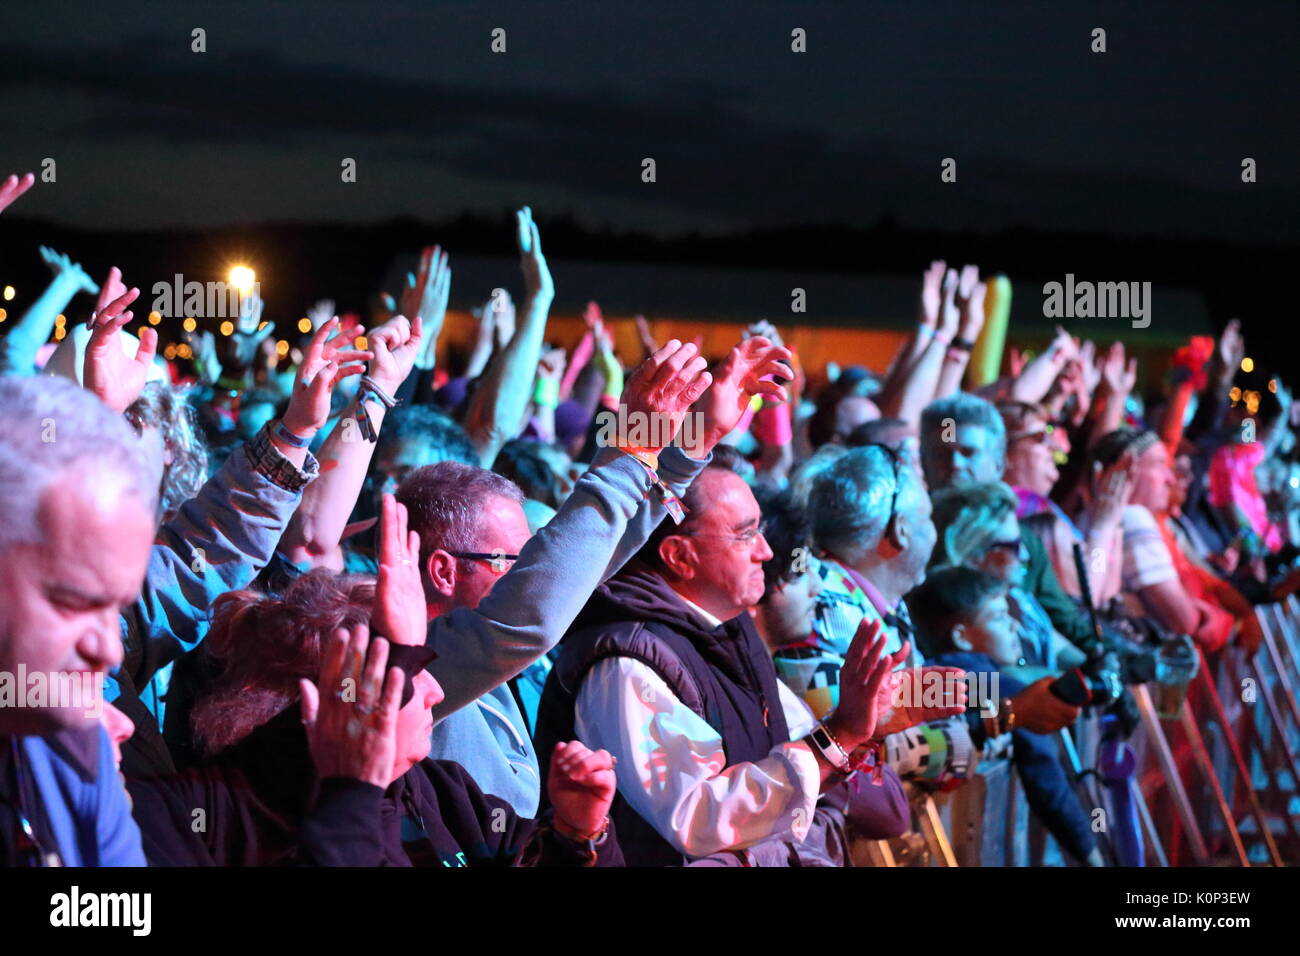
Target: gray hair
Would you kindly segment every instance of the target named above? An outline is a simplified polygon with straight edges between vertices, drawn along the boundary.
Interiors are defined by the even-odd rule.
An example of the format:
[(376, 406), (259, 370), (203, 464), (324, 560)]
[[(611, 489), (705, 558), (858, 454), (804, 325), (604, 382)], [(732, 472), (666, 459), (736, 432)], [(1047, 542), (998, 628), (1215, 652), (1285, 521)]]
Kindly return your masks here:
[(816, 545), (824, 551), (850, 562), (875, 548), (883, 537), (891, 517), (890, 508), (897, 490), (895, 513), (903, 513), (914, 504), (916, 496), (925, 493), (913, 469), (901, 462), (897, 466), (883, 447), (874, 445), (848, 449), (814, 478), (807, 506)]
[(1, 376), (0, 381), (0, 419), (6, 424), (0, 431), (0, 498), (5, 518), (0, 524), (0, 552), (20, 543), (40, 544), (42, 537), (38, 522), (39, 505), (46, 489), (59, 482), (99, 480), (103, 475), (115, 473), (126, 479), (126, 492), (136, 495), (152, 515), (157, 505), (157, 483), (140, 441), (126, 421), (74, 382), (50, 376)]
[(936, 490), (932, 496), (934, 506), (933, 517), (938, 537), (931, 561), (932, 566), (959, 566), (982, 556), (994, 539), (1008, 514), (1015, 514), (1019, 502), (1016, 493), (1006, 484), (1000, 481), (987, 483), (969, 482)]
[(1006, 441), (1006, 429), (1000, 413), (991, 402), (972, 394), (958, 391), (949, 396), (932, 402), (922, 410), (920, 437), (922, 456), (923, 460), (935, 446), (944, 440), (943, 433), (946, 427), (977, 426), (988, 430), (993, 435), (996, 461), (1001, 465), (1005, 465)]

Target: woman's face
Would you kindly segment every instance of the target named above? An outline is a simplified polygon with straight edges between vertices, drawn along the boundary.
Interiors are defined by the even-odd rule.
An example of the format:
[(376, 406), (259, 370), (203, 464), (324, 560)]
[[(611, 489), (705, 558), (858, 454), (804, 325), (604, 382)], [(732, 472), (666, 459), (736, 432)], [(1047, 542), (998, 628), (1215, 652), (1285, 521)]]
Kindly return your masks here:
[(431, 744), (430, 734), (433, 726), (432, 708), (443, 700), (444, 694), (436, 679), (423, 669), (412, 679), (414, 694), (398, 714), (396, 733), (397, 743), (392, 782), (396, 780), (429, 755)]
[(1023, 574), (1023, 548), (1018, 521), (1014, 512), (1009, 512), (1004, 518), (992, 539), (981, 555), (975, 556), (967, 563), (990, 574), (1009, 585), (1014, 585), (1018, 583)]

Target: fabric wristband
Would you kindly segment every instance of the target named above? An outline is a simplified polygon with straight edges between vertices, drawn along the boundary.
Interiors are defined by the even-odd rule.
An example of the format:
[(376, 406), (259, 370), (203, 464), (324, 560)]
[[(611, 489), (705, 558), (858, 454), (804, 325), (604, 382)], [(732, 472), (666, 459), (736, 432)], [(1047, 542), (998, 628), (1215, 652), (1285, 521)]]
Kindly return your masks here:
[(553, 378), (538, 377), (535, 386), (533, 398), (534, 403), (540, 406), (550, 408), (556, 408), (559, 403), (560, 382)]

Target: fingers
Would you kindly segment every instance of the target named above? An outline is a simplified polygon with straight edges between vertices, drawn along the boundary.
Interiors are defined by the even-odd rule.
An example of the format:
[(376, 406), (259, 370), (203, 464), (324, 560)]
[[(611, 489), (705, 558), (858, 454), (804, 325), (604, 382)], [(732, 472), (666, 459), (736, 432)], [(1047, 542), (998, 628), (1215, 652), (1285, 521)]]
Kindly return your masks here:
[(388, 669), (378, 706), (377, 720), (383, 733), (391, 733), (395, 732), (401, 705), (401, 699), (406, 676), (400, 668), (395, 666)]
[(521, 255), (529, 255), (531, 251), (532, 236), (531, 219), (531, 209), (527, 205), (516, 212), (517, 220), (517, 241)]
[(388, 661), (389, 645), (387, 640), (376, 636), (370, 643), (361, 679), (357, 688), (357, 706), (364, 713), (369, 713), (377, 707), (380, 699)]
[(345, 629), (336, 629), (326, 644), (322, 658), (319, 679), (320, 687), (324, 688), (326, 693), (336, 693), (340, 687), (350, 643), (350, 633)]
[(137, 363), (146, 366), (152, 363), (156, 354), (158, 335), (156, 330), (151, 327), (145, 327), (139, 333), (139, 345), (133, 360)]
[(315, 685), (307, 679), (299, 679), (301, 719), (304, 725), (310, 726), (315, 725), (319, 711), (319, 693)]

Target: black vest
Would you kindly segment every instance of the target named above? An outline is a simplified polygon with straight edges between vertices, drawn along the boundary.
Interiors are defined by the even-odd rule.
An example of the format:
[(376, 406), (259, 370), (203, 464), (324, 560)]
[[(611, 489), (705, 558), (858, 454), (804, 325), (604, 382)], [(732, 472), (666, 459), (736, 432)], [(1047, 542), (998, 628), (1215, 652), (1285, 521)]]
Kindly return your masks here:
[[(728, 766), (765, 759), (774, 747), (790, 740), (770, 654), (746, 613), (710, 630), (653, 572), (637, 571), (621, 575), (600, 588), (561, 644), (558, 660), (546, 683), (540, 702), (536, 742), (544, 780), (550, 755), (557, 742), (575, 739), (575, 703), (582, 683), (591, 667), (605, 658), (621, 656), (639, 660), (658, 674), (679, 700), (713, 727), (721, 736)], [(618, 795), (610, 811), (627, 865), (680, 865), (689, 861)]]

